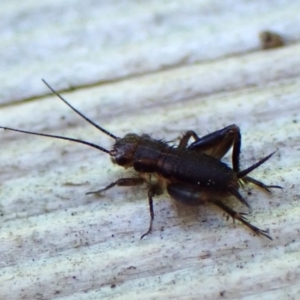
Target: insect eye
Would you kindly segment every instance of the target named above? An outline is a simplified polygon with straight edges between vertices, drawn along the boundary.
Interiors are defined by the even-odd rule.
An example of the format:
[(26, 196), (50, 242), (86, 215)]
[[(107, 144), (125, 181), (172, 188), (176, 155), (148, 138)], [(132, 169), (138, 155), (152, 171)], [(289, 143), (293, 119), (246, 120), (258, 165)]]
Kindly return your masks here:
[(115, 161), (118, 165), (123, 166), (127, 164), (128, 164), (128, 159), (124, 156), (118, 156), (120, 157), (116, 157), (115, 160)]

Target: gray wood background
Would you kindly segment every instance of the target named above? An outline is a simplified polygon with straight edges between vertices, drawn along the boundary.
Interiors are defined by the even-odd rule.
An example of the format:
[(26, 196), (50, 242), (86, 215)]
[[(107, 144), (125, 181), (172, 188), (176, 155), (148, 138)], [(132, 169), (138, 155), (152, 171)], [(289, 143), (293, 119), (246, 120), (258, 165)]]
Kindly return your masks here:
[[(249, 220), (258, 227), (270, 230), (273, 241), (255, 236), (239, 222), (235, 224), (216, 208), (210, 205), (191, 209), (175, 203), (166, 195), (157, 197), (154, 205), (155, 217), (152, 234), (140, 241), (140, 237), (148, 227), (149, 217), (146, 188), (114, 188), (100, 197), (84, 195), (132, 172), (112, 165), (107, 155), (78, 144), (9, 132), (0, 131), (0, 214), (0, 299), (299, 299), (300, 289), (299, 215), (300, 211), (300, 43), (300, 3), (296, 1), (200, 1), (117, 1), (35, 0), (23, 2), (2, 0), (0, 15), (0, 125), (84, 139), (110, 149), (113, 141), (87, 124), (49, 92), (40, 79), (44, 78), (76, 107), (119, 137), (129, 132), (150, 134), (154, 137), (175, 141), (184, 130), (192, 129), (202, 135), (234, 123), (241, 128), (243, 139), (241, 165), (247, 167), (274, 150), (276, 154), (252, 174), (267, 183), (280, 185), (284, 188), (269, 195), (248, 185), (241, 191), (251, 205)], [(261, 51), (259, 32), (271, 29), (284, 37), (286, 47)], [(249, 212), (233, 199), (228, 201), (238, 211)], [(224, 160), (230, 162), (229, 154)]]

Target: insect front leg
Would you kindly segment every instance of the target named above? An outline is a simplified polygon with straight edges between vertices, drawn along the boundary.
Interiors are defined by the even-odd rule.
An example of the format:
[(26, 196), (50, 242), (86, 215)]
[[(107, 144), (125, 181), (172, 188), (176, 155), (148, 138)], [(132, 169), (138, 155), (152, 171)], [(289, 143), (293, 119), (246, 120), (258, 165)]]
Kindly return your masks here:
[(175, 183), (167, 185), (167, 190), (170, 196), (175, 200), (188, 205), (194, 205), (194, 206), (203, 204), (209, 202), (217, 206), (227, 213), (231, 217), (235, 220), (239, 220), (240, 221), (254, 232), (255, 234), (264, 236), (271, 240), (273, 239), (267, 234), (268, 232), (260, 229), (256, 227), (249, 223), (245, 217), (244, 218), (245, 213), (240, 213), (233, 210), (228, 206), (217, 199), (215, 199), (214, 195), (202, 190), (195, 186), (188, 185), (180, 183)]
[[(221, 158), (228, 152), (231, 147), (233, 147), (232, 156), (232, 163), (234, 172), (239, 172), (239, 160), (241, 145), (241, 136), (239, 127), (233, 124), (221, 129), (216, 131), (197, 139), (194, 135), (190, 134), (190, 138), (192, 136), (197, 140), (187, 147), (190, 149), (198, 150), (217, 159)], [(189, 131), (183, 136), (182, 140), (187, 139), (186, 135), (188, 136)], [(187, 140), (185, 145), (187, 144)]]
[(86, 195), (91, 194), (98, 194), (109, 189), (110, 189), (115, 186), (134, 186), (143, 184), (146, 181), (142, 178), (138, 178), (138, 177), (136, 178), (121, 178), (111, 183), (105, 187), (99, 190), (86, 193)]

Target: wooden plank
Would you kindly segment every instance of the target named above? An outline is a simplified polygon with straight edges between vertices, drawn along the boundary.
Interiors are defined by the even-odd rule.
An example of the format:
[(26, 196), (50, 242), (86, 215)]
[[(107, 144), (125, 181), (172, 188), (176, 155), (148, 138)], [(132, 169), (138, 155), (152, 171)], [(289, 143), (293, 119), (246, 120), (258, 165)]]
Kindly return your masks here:
[[(0, 173), (1, 190), (0, 273), (0, 299), (167, 299), (171, 298), (202, 299), (275, 299), (296, 298), (299, 293), (299, 181), (299, 142), (300, 80), (299, 47), (296, 31), (287, 30), (296, 14), (294, 2), (261, 3), (262, 13), (257, 12), (258, 5), (242, 1), (230, 13), (226, 2), (191, 1), (191, 8), (175, 2), (152, 2), (145, 6), (130, 0), (127, 7), (115, 0), (98, 8), (92, 0), (76, 9), (76, 1), (40, 3), (33, 1), (18, 7), (11, 1), (5, 4), (9, 16), (23, 16), (24, 22), (20, 30), (35, 29), (40, 35), (31, 37), (39, 43), (44, 36), (42, 59), (33, 63), (36, 54), (29, 55), (29, 41), (12, 31), (18, 45), (25, 44), (24, 59), (34, 64), (25, 71), (13, 63), (6, 62), (11, 68), (3, 85), (2, 103), (19, 100), (17, 104), (0, 107), (0, 125), (85, 139), (107, 148), (114, 142), (84, 122), (54, 96), (38, 97), (48, 92), (37, 77), (45, 76), (56, 89), (81, 86), (62, 94), (77, 108), (118, 136), (131, 132), (150, 133), (153, 137), (174, 140), (185, 130), (194, 129), (201, 135), (234, 123), (241, 127), (243, 138), (241, 166), (246, 167), (273, 151), (278, 150), (272, 158), (253, 173), (254, 177), (267, 183), (283, 185), (283, 191), (275, 190), (271, 196), (249, 186), (242, 192), (253, 207), (248, 219), (260, 228), (269, 228), (273, 242), (255, 236), (239, 223), (233, 224), (218, 209), (211, 206), (190, 209), (176, 204), (165, 194), (155, 200), (155, 220), (152, 234), (140, 241), (140, 237), (148, 227), (149, 217), (146, 188), (114, 188), (100, 198), (85, 193), (99, 188), (131, 172), (112, 165), (107, 155), (77, 144), (8, 132), (1, 132)], [(259, 29), (278, 29), (290, 43), (287, 47), (266, 51), (249, 51), (258, 48)], [(68, 33), (80, 38), (89, 29), (101, 37), (114, 33), (110, 47), (97, 46), (91, 36), (67, 47)], [(87, 58), (96, 53), (97, 48), (103, 60), (94, 59), (97, 70), (85, 79), (90, 62)], [(123, 35), (115, 29), (132, 33), (130, 41), (123, 39), (124, 45), (116, 43)], [(192, 56), (190, 42), (192, 35), (198, 36)], [(199, 12), (207, 27), (203, 29), (196, 20)], [(229, 198), (229, 203), (238, 210), (248, 211)], [(106, 15), (107, 24), (96, 14), (100, 11)], [(159, 16), (160, 27), (149, 17)], [(68, 48), (69, 59), (61, 54)], [(282, 14), (291, 18), (279, 18), (279, 7)], [(157, 46), (164, 44), (169, 53)], [(44, 25), (56, 16), (56, 22)], [(34, 101), (22, 101), (35, 95)], [(216, 36), (208, 29), (216, 28)], [(123, 59), (114, 59), (115, 52)], [(53, 36), (53, 46), (47, 39)], [(100, 76), (101, 67), (107, 70)], [(61, 52), (53, 51), (61, 45)], [(62, 32), (61, 37), (52, 32)], [(214, 48), (215, 52), (203, 54)]]
[(229, 1), (190, 0), (189, 2), (156, 0), (144, 2), (132, 1), (103, 1), (91, 0), (82, 2), (74, 0), (62, 1), (25, 1), (21, 6), (18, 1), (3, 1), (0, 16), (1, 23), (0, 44), (1, 70), (6, 70), (0, 74), (1, 90), (1, 102), (17, 101), (45, 94), (49, 91), (39, 83), (41, 77), (49, 79), (59, 90), (105, 82), (179, 66), (214, 60), (228, 56), (235, 56), (260, 49), (258, 35), (261, 30), (273, 30), (283, 35), (287, 43), (296, 43), (300, 37), (300, 29), (293, 25), (298, 23), (300, 4), (296, 1), (264, 1), (241, 1), (234, 5)]

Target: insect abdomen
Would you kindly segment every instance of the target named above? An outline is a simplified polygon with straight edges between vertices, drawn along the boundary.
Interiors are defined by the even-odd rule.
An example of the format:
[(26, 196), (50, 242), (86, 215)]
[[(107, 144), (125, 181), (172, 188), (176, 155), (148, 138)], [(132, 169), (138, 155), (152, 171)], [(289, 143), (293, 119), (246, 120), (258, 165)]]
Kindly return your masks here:
[(232, 184), (236, 184), (237, 180), (235, 178), (234, 172), (224, 163), (210, 156), (198, 152), (185, 149), (181, 150), (171, 147), (161, 141), (157, 141), (150, 139), (146, 139), (137, 148), (134, 157), (134, 161), (133, 165), (135, 170), (139, 172), (156, 173), (168, 179), (169, 178), (175, 179), (182, 182), (199, 186), (209, 189), (222, 191), (228, 189), (228, 185)]
[(158, 173), (169, 179), (170, 177), (182, 182), (199, 186), (218, 191), (223, 191), (227, 190), (229, 185), (237, 184), (234, 172), (224, 163), (210, 156), (200, 153), (191, 153), (187, 149), (179, 152), (166, 154), (162, 156), (158, 162)]

